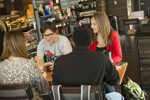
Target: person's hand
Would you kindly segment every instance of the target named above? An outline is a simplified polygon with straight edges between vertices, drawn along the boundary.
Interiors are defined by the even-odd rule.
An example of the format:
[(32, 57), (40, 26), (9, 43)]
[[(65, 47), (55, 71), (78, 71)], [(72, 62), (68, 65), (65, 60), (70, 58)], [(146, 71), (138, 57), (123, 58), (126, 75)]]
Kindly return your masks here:
[(53, 71), (53, 69), (54, 63), (49, 62), (51, 63), (49, 63), (50, 67), (49, 65), (49, 70)]
[[(50, 71), (54, 71), (53, 70), (54, 63), (48, 62), (49, 63), (45, 63), (44, 66), (44, 70), (48, 72)], [(48, 65), (48, 69), (47, 67)]]

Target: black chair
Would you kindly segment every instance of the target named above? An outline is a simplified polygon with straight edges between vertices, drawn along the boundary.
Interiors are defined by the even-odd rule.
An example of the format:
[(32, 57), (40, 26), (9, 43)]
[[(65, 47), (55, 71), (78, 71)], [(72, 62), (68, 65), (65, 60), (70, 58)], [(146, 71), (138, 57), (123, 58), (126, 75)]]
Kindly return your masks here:
[[(99, 85), (95, 86), (85, 85), (81, 85), (81, 87), (62, 87), (59, 85), (52, 85), (54, 86), (50, 87), (50, 96), (48, 96), (53, 98), (49, 99), (50, 100), (52, 99), (53, 100), (104, 100), (102, 94), (100, 90), (100, 86)], [(47, 100), (48, 100), (48, 99), (44, 99)]]
[(0, 100), (3, 99), (3, 100), (7, 100), (22, 99), (26, 99), (31, 100), (33, 97), (32, 91), (29, 83), (24, 83), (22, 84), (4, 84), (0, 85)]
[[(128, 47), (129, 49), (131, 45), (131, 36), (134, 36), (136, 31), (136, 29), (139, 25), (139, 19), (127, 19), (123, 20), (123, 21), (125, 32), (125, 50), (126, 52)], [(130, 25), (132, 25), (132, 29), (131, 26)]]

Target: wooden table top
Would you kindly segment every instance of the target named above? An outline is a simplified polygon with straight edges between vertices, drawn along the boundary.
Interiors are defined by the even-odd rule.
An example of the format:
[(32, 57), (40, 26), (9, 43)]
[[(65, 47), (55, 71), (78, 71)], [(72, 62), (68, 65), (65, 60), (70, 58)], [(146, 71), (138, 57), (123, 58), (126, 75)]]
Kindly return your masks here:
[[(124, 77), (124, 73), (125, 74), (128, 63), (126, 62), (119, 62), (114, 64), (117, 68), (118, 66), (117, 70), (120, 76), (120, 85)], [(50, 83), (52, 83), (52, 76), (53, 72), (46, 72), (47, 74), (47, 81)]]
[(47, 74), (47, 78), (46, 78), (49, 83), (52, 83), (52, 76), (53, 72), (46, 72)]
[(142, 18), (144, 19), (139, 19), (139, 21), (148, 20), (150, 19), (150, 18), (146, 17)]
[(113, 65), (118, 66), (118, 65), (122, 68), (118, 68), (117, 70), (119, 74), (120, 78), (120, 85), (123, 80), (124, 76), (124, 74), (125, 74), (128, 63), (126, 62), (119, 62)]

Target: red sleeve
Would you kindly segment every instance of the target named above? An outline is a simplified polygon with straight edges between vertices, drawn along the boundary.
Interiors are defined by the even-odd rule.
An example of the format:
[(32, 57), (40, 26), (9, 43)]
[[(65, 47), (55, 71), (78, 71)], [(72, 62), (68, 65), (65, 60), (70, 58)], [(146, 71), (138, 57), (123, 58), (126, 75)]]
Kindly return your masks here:
[(111, 46), (106, 48), (108, 49), (106, 50), (110, 50), (111, 51), (113, 63), (120, 62), (122, 59), (122, 51), (120, 41), (119, 36), (117, 32), (114, 31), (110, 34), (112, 34), (113, 39), (111, 43)]
[(91, 46), (90, 44), (89, 48), (91, 51), (95, 51), (97, 46), (94, 42), (94, 41), (93, 39)]

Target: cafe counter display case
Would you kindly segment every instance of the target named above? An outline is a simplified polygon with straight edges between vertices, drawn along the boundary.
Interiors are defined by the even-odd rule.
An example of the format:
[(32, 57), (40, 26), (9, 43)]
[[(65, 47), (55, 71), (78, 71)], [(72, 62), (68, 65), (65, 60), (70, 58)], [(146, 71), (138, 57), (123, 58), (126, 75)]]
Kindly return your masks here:
[(1, 18), (7, 25), (9, 29), (9, 31), (13, 30), (17, 30), (21, 28), (25, 28), (33, 25), (32, 24), (31, 22), (29, 23), (27, 19), (27, 16), (26, 15), (22, 16), (21, 17), (18, 13), (18, 15), (8, 15), (0, 16), (0, 20)]
[(17, 31), (15, 32), (19, 31), (23, 33), (22, 34), (25, 36), (26, 40), (26, 44), (29, 56), (29, 57), (33, 59), (34, 57), (35, 59), (37, 48), (37, 47), (39, 40), (37, 36), (37, 31), (34, 29), (33, 24), (32, 22), (28, 22), (26, 14), (25, 16), (21, 16), (20, 18), (20, 15), (6, 15), (4, 16), (0, 16), (0, 17), (7, 25), (9, 29), (9, 31)]

